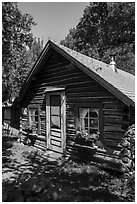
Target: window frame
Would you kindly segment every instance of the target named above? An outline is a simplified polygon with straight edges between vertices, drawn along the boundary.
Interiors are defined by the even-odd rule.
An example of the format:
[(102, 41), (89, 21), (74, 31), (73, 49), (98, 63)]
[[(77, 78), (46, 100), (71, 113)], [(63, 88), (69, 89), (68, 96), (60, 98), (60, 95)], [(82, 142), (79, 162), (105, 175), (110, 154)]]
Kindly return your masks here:
[(29, 105), (27, 109), (28, 113), (28, 124), (30, 127), (30, 109), (37, 109), (38, 113), (38, 123), (37, 134), (40, 134), (41, 133), (40, 129), (41, 131), (40, 124), (41, 126), (40, 121), (40, 105)]
[[(11, 107), (4, 107), (4, 120), (6, 120), (10, 121), (11, 119)], [(8, 117), (5, 117), (6, 116)]]
[[(99, 131), (99, 108), (90, 108), (86, 107), (88, 108), (79, 108), (79, 121), (80, 129), (81, 131), (84, 127), (85, 131), (86, 131), (90, 134), (93, 134), (89, 132), (92, 130), (92, 131), (96, 130)], [(96, 117), (94, 117), (90, 116), (91, 111), (92, 112), (96, 112), (97, 113)], [(85, 112), (85, 114), (83, 115), (81, 115), (84, 110)], [(92, 120), (94, 124), (92, 126), (91, 121)], [(95, 120), (97, 124), (96, 125), (95, 127)]]
[[(50, 97), (50, 126), (51, 130), (53, 128), (55, 128), (51, 126), (51, 118), (52, 116), (56, 116), (59, 117), (59, 121), (60, 127), (56, 129), (61, 129), (61, 95), (59, 94), (51, 94)], [(60, 100), (59, 111), (59, 115), (53, 114), (52, 115), (51, 106), (52, 106), (51, 103), (51, 97), (53, 97), (54, 96), (59, 96)]]
[(99, 139), (101, 141), (103, 141), (103, 134), (104, 136), (103, 129), (104, 131), (103, 123), (104, 125), (103, 118), (103, 105), (104, 104), (100, 103), (96, 102), (98, 103), (82, 103), (76, 104), (76, 111), (75, 116), (76, 114), (75, 122), (76, 132), (78, 128), (78, 124), (77, 120), (79, 120), (79, 108), (95, 108), (99, 110), (99, 130), (100, 134)]

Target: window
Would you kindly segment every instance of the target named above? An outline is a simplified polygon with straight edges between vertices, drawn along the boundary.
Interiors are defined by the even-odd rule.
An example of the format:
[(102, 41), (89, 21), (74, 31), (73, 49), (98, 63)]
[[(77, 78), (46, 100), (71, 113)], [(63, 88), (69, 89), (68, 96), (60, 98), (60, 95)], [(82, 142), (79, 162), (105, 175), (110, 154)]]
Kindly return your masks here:
[(88, 133), (88, 134), (97, 133), (99, 130), (99, 109), (95, 108), (79, 108), (79, 127), (80, 131), (84, 131)]
[(10, 124), (11, 122), (11, 108), (3, 107), (3, 119), (5, 123)]
[(4, 111), (4, 119), (6, 120), (10, 120), (11, 118), (11, 109), (9, 108), (5, 108)]
[(36, 109), (31, 109), (33, 108), (29, 109), (30, 125), (31, 127), (34, 126), (32, 127), (38, 128), (38, 110)]
[(32, 106), (31, 108), (31, 105), (28, 109), (29, 117), (29, 125), (33, 132), (37, 133), (38, 135), (40, 131), (40, 121), (39, 112), (39, 108), (38, 107), (34, 107)]
[(27, 114), (27, 108), (22, 108), (22, 114), (26, 116)]
[(61, 127), (61, 102), (60, 95), (51, 95), (50, 98), (50, 120), (51, 128), (55, 128), (60, 129)]
[(84, 104), (77, 104), (76, 113), (76, 130), (86, 133), (89, 135), (91, 135), (95, 133), (99, 132), (99, 137), (101, 142), (101, 139), (103, 142), (103, 105), (100, 103), (86, 103)]

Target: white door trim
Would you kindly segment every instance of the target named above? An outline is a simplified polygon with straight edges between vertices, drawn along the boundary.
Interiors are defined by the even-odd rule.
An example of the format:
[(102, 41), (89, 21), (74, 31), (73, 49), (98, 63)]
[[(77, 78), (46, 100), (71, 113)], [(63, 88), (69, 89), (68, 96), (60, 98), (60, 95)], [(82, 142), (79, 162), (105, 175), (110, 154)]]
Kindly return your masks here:
[(60, 95), (61, 97), (61, 143), (62, 141), (61, 148), (61, 153), (66, 154), (66, 102), (65, 91), (55, 91), (57, 92), (52, 92), (46, 93), (46, 131), (47, 145), (47, 149), (50, 149), (50, 144), (51, 146), (50, 141), (50, 96), (53, 95)]

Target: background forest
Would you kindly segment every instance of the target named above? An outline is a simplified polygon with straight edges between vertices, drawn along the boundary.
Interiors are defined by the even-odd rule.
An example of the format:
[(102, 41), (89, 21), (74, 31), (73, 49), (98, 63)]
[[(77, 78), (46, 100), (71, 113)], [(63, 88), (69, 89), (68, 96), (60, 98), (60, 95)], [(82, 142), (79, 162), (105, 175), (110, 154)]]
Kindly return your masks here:
[(37, 25), (34, 21), (32, 16), (28, 14), (23, 14), (19, 11), (17, 3), (5, 2), (3, 2), (2, 5), (2, 101), (11, 100), (19, 95), (19, 92), (22, 85), (25, 80), (25, 79), (33, 65), (43, 48), (43, 41), (39, 39), (34, 38), (32, 32), (32, 26)]
[[(110, 54), (115, 53), (116, 55), (116, 59), (117, 67), (133, 74), (135, 74), (135, 3), (127, 2), (115, 2), (111, 3), (103, 2), (95, 2), (88, 5), (85, 9), (81, 18), (78, 24), (75, 28), (71, 28), (67, 36), (60, 42), (65, 46), (75, 50), (91, 57), (98, 59), (107, 63), (109, 63), (110, 59)], [(18, 4), (10, 2), (3, 2), (2, 5), (2, 102), (9, 100), (9, 101), (18, 96), (20, 89), (33, 65), (41, 52), (43, 48), (43, 40), (34, 38), (32, 31), (32, 26), (36, 26), (36, 23), (31, 15), (27, 14), (22, 14), (18, 8)]]

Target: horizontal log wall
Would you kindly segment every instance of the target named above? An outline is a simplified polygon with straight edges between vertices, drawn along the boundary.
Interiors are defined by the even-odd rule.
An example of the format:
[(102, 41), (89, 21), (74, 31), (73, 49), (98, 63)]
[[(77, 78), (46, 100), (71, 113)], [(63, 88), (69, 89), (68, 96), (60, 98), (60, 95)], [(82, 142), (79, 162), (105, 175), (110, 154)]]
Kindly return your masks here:
[(26, 107), (30, 104), (40, 104), (41, 114), (40, 116), (41, 120), (41, 136), (43, 139), (43, 143), (45, 146), (46, 130), (46, 106), (44, 90), (46, 89), (46, 86), (55, 86), (60, 85), (66, 87), (66, 128), (67, 141), (66, 139), (67, 147), (67, 153), (71, 155), (74, 150), (74, 138), (76, 130), (75, 129), (75, 122), (76, 118), (75, 111), (75, 107), (77, 103), (81, 104), (86, 103), (101, 103), (103, 106), (103, 125), (104, 123), (103, 145), (105, 150), (100, 150), (96, 153), (99, 155), (108, 156), (111, 160), (111, 158), (115, 157), (119, 158), (120, 148), (119, 144), (123, 135), (124, 131), (121, 125), (128, 125), (130, 120), (124, 119), (124, 116), (128, 114), (127, 112), (124, 112), (125, 105), (121, 102), (113, 95), (93, 79), (87, 75), (81, 70), (75, 66), (67, 66), (71, 63), (59, 54), (54, 51), (51, 57), (41, 69), (29, 86), (24, 98), (21, 106)]

